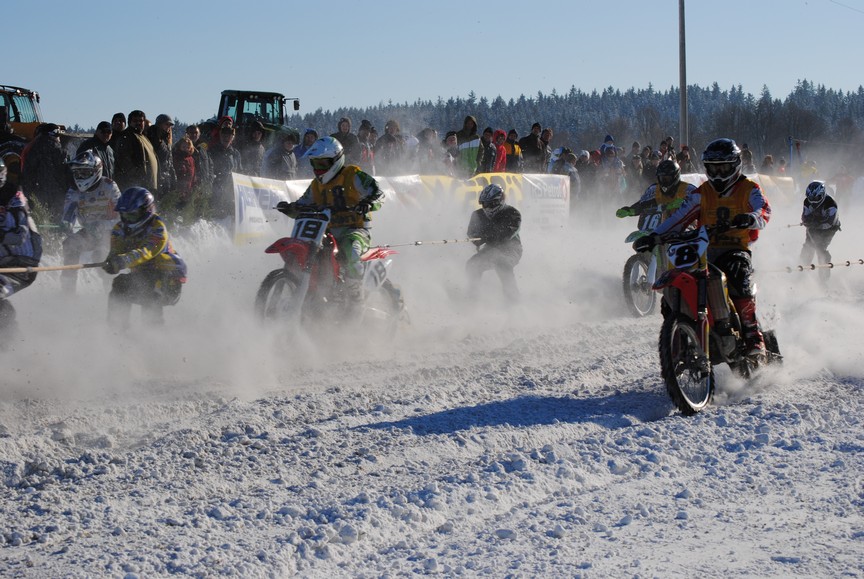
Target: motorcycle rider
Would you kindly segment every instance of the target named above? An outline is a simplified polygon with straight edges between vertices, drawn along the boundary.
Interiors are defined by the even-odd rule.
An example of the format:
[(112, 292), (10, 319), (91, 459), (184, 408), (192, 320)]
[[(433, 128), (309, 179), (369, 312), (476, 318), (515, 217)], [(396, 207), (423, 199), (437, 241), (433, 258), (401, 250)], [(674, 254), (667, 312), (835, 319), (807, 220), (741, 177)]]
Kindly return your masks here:
[(164, 222), (156, 213), (154, 198), (150, 191), (141, 187), (130, 187), (122, 193), (116, 205), (120, 220), (111, 231), (110, 250), (102, 269), (113, 276), (128, 267), (130, 273), (120, 275), (114, 279), (109, 296), (108, 323), (125, 330), (128, 326), (132, 304), (141, 304), (144, 321), (155, 326), (164, 324), (163, 306), (175, 305), (179, 301), (182, 285), (186, 280), (187, 266), (173, 248)]
[(653, 213), (659, 208), (661, 212), (661, 218), (665, 219), (676, 209), (680, 206), (686, 196), (696, 189), (694, 185), (681, 181), (681, 168), (675, 160), (664, 160), (656, 168), (656, 182), (651, 184), (636, 203), (622, 207), (616, 211), (616, 217), (622, 218), (642, 215), (648, 213)]
[[(83, 151), (68, 163), (75, 185), (67, 191), (60, 226), (67, 236), (63, 243), (64, 264), (77, 264), (83, 252), (104, 248), (106, 239), (117, 219), (115, 207), (120, 197), (120, 190), (114, 181), (103, 175), (103, 160), (92, 150), (88, 149)], [(61, 286), (65, 292), (72, 294), (76, 291), (78, 270), (64, 270), (61, 275)], [(72, 231), (77, 221), (81, 228), (76, 232)]]
[[(815, 254), (820, 264), (830, 263), (832, 258), (828, 248), (836, 232), (840, 230), (840, 223), (836, 201), (827, 192), (825, 182), (816, 180), (810, 183), (807, 187), (805, 194), (801, 223), (806, 229), (805, 241), (800, 254), (800, 264), (807, 264), (812, 260)], [(824, 267), (820, 272), (820, 278), (825, 282), (830, 275), (830, 269)]]
[[(27, 199), (17, 186), (7, 180), (7, 168), (4, 161), (0, 157), (0, 267), (38, 267), (42, 252), (41, 239), (29, 214)], [(0, 332), (14, 329), (15, 317), (15, 310), (8, 300), (10, 296), (32, 284), (36, 277), (37, 273), (0, 273)], [(0, 343), (0, 349), (8, 342), (4, 338)]]
[(521, 213), (513, 206), (506, 204), (506, 194), (500, 185), (490, 184), (481, 191), (478, 201), (482, 207), (471, 214), (467, 232), (468, 238), (476, 238), (473, 242), (477, 248), (477, 252), (466, 262), (466, 271), (469, 281), (469, 295), (475, 297), (479, 289), (479, 283), (483, 273), (493, 268), (501, 281), (505, 296), (512, 301), (519, 301), (520, 294), (514, 273), (514, 269), (521, 259), (523, 250), (519, 233), (521, 225)]
[(759, 231), (765, 227), (771, 216), (771, 208), (759, 185), (742, 174), (741, 151), (733, 139), (721, 138), (710, 142), (701, 156), (708, 180), (686, 196), (680, 207), (654, 229), (654, 234), (637, 239), (633, 246), (638, 251), (648, 251), (667, 233), (680, 231), (694, 221), (706, 226), (715, 226), (726, 223), (735, 229), (712, 231), (707, 260), (726, 274), (731, 298), (739, 315), (749, 356), (765, 355), (764, 339), (757, 319), (751, 255), (751, 246), (758, 238)]
[(356, 165), (347, 165), (342, 145), (335, 137), (328, 136), (316, 140), (306, 153), (315, 176), (304, 194), (295, 202), (278, 202), (276, 209), (294, 219), (303, 211), (304, 205), (331, 209), (331, 216), (328, 228), (335, 238), (342, 261), (343, 281), (341, 297), (345, 300), (350, 312), (356, 314), (362, 313), (363, 295), (363, 267), (360, 258), (371, 246), (370, 226), (371, 218), (368, 214), (379, 209), (384, 198), (376, 180)]

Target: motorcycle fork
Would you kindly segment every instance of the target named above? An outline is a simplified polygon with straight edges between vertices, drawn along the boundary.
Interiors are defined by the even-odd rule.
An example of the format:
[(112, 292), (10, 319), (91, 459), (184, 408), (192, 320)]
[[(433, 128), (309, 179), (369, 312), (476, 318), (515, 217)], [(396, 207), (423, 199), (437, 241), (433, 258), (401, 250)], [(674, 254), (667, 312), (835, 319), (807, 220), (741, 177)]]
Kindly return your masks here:
[(707, 293), (708, 281), (708, 271), (707, 266), (704, 269), (700, 267), (696, 285), (697, 293), (697, 319), (699, 326), (702, 345), (706, 360), (710, 360), (710, 321), (708, 309), (708, 297)]

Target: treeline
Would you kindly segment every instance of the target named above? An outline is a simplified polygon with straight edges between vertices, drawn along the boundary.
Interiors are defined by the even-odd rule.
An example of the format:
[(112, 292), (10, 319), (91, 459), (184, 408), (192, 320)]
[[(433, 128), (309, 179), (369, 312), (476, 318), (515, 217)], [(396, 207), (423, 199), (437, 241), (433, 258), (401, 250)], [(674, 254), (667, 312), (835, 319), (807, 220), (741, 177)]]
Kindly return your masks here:
[[(514, 127), (522, 137), (535, 121), (554, 129), (553, 145), (592, 150), (598, 147), (606, 134), (613, 134), (617, 144), (628, 150), (632, 141), (655, 146), (668, 135), (679, 138), (679, 90), (675, 86), (661, 93), (650, 86), (646, 89), (623, 91), (612, 88), (587, 93), (573, 87), (565, 94), (538, 92), (536, 96), (505, 100), (499, 96), (491, 100), (471, 92), (468, 96), (398, 104), (390, 102), (367, 108), (343, 108), (290, 116), (288, 124), (299, 128), (310, 127), (328, 133), (335, 132), (338, 119), (345, 116), (351, 117), (355, 131), (361, 119), (369, 119), (381, 134), (386, 121), (392, 118), (398, 120), (404, 132), (415, 134), (428, 125), (443, 134), (446, 130), (460, 130), (465, 115), (476, 116), (481, 131), (486, 126), (508, 130)], [(747, 143), (759, 162), (764, 154), (789, 158), (789, 136), (801, 146), (794, 148), (791, 162), (830, 157), (832, 164), (858, 165), (861, 159), (860, 148), (864, 143), (864, 86), (853, 92), (837, 91), (802, 79), (785, 99), (774, 98), (765, 86), (758, 97), (743, 91), (740, 85), (723, 91), (716, 83), (709, 88), (688, 86), (690, 145), (698, 154), (707, 142), (721, 136), (735, 138), (740, 144)]]

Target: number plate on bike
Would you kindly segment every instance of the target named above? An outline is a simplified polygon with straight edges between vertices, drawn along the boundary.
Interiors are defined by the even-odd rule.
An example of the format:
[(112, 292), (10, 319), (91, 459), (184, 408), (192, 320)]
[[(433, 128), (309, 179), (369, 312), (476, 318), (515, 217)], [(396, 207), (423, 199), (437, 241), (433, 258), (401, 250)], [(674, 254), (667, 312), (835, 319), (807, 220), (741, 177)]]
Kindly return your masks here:
[(322, 239), (327, 227), (328, 220), (325, 215), (306, 214), (298, 217), (295, 222), (292, 234), (292, 238), (313, 242), (318, 242)]
[(704, 227), (701, 227), (691, 235), (685, 235), (681, 238), (676, 240), (670, 241), (667, 246), (667, 256), (670, 263), (677, 269), (685, 269), (699, 264), (701, 259), (706, 255), (709, 243), (708, 234)]

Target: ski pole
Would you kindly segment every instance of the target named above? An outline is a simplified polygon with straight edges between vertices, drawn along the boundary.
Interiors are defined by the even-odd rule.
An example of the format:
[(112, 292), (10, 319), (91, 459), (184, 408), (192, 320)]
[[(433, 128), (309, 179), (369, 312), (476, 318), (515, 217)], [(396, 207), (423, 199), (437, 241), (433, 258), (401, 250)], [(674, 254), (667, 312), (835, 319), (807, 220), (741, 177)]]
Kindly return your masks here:
[(410, 246), (432, 245), (441, 244), (448, 244), (479, 241), (482, 238), (466, 238), (464, 239), (442, 240), (420, 241), (416, 241), (408, 243), (394, 244), (386, 244), (378, 245), (378, 247), (386, 248)]
[(54, 266), (17, 267), (0, 268), (0, 274), (7, 273), (29, 273), (50, 271), (73, 270), (101, 267), (107, 262), (103, 262)]
[(799, 227), (804, 225), (801, 223), (798, 223), (794, 224), (789, 224), (785, 227), (788, 227), (786, 228)]

